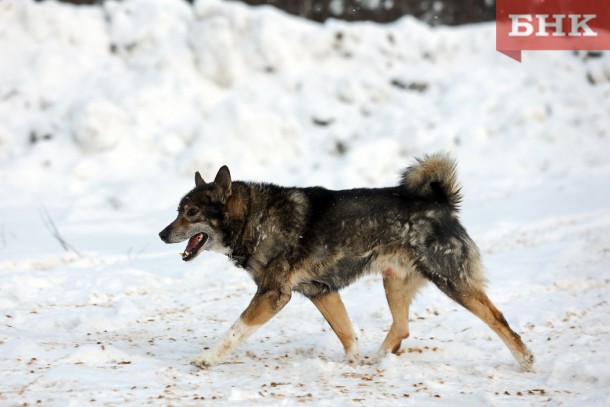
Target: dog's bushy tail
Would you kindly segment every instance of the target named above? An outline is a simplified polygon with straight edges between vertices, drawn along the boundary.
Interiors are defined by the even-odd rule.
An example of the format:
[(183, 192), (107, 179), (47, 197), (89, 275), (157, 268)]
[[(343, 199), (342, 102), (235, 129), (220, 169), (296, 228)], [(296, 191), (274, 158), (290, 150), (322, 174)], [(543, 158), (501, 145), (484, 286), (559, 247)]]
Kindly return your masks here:
[(455, 210), (457, 210), (461, 201), (460, 187), (457, 181), (455, 160), (446, 154), (438, 153), (431, 155), (425, 156), (421, 159), (417, 159), (415, 164), (407, 168), (402, 175), (401, 185), (407, 189), (412, 194), (423, 199), (446, 203)]

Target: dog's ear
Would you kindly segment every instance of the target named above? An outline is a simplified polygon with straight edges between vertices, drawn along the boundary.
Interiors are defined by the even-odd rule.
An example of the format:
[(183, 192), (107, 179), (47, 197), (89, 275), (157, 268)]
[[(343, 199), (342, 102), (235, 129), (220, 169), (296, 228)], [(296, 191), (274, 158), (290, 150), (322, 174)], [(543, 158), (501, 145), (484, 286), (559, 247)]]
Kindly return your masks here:
[(228, 168), (225, 164), (219, 170), (215, 178), (214, 183), (218, 191), (218, 199), (222, 202), (224, 205), (231, 194), (231, 176)]
[(202, 177), (198, 171), (196, 171), (195, 176), (195, 183), (196, 187), (197, 187), (201, 186), (205, 184), (205, 182)]

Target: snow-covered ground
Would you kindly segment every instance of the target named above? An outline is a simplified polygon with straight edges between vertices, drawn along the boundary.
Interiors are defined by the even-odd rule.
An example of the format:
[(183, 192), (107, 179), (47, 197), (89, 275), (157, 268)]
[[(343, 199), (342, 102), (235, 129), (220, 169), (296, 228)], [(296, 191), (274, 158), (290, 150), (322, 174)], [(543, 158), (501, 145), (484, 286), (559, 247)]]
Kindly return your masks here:
[[(525, 53), (523, 65), (495, 52), (494, 24), (432, 29), (408, 17), (389, 25), (329, 21), (325, 26), (303, 21), (270, 8), (251, 8), (235, 3), (201, 0), (192, 8), (180, 1), (138, 0), (105, 3), (102, 8), (74, 7), (53, 2), (2, 0), (0, 8), (0, 405), (197, 405), (213, 401), (220, 405), (541, 405), (609, 405), (610, 399), (610, 80), (609, 56), (588, 61), (570, 52)], [(216, 367), (203, 372), (187, 363), (203, 349), (214, 343), (246, 306), (255, 288), (246, 273), (231, 266), (224, 257), (207, 253), (187, 265), (177, 255), (184, 247), (163, 245), (156, 234), (173, 219), (178, 199), (192, 187), (195, 169), (210, 179), (221, 164), (229, 164), (234, 178), (336, 188), (393, 185), (414, 156), (443, 150), (457, 157), (465, 197), (461, 218), (481, 248), (490, 282), (488, 293), (538, 358), (534, 373), (522, 373), (494, 332), (431, 286), (425, 289), (412, 307), (411, 334), (400, 357), (390, 356), (378, 366), (345, 366), (340, 344), (311, 303), (297, 295), (281, 313)], [(379, 277), (368, 277), (344, 291), (343, 298), (359, 334), (363, 356), (373, 354), (390, 325), (390, 318)], [(65, 251), (53, 235), (52, 223), (69, 246)]]

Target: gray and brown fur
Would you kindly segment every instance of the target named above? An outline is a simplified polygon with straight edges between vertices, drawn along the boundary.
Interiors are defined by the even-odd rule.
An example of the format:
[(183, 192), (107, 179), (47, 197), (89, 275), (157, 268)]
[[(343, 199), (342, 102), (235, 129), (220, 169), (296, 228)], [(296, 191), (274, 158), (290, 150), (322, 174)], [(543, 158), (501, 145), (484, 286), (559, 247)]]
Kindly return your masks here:
[(427, 156), (405, 170), (399, 186), (373, 189), (330, 190), (320, 187), (299, 188), (260, 183), (232, 181), (227, 167), (221, 167), (214, 182), (207, 183), (196, 173), (196, 187), (181, 200), (177, 219), (159, 234), (166, 243), (178, 243), (198, 233), (205, 233), (208, 239), (202, 249), (224, 252), (236, 265), (248, 271), (259, 288), (250, 304), (216, 347), (198, 356), (193, 363), (201, 367), (215, 365), (230, 350), (284, 307), (294, 291), (304, 295), (315, 304), (340, 339), (350, 363), (359, 363), (357, 339), (338, 292), (362, 276), (374, 272), (381, 273), (393, 323), (374, 361), (391, 352), (398, 353), (402, 339), (409, 337), (408, 312), (412, 299), (423, 284), (429, 280), (451, 298), (480, 318), (499, 335), (524, 370), (531, 370), (535, 358), (483, 291), (486, 283), (478, 248), (459, 221), (458, 208), (461, 198), (453, 160), (443, 154)]

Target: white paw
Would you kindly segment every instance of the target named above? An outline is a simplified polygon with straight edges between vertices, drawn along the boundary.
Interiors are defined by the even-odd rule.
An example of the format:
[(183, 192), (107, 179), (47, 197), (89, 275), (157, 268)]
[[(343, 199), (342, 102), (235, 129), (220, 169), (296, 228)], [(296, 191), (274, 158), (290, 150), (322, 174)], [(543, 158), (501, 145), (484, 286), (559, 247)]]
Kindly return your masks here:
[(388, 354), (390, 352), (384, 351), (379, 351), (374, 355), (372, 356), (363, 363), (366, 365), (376, 365), (380, 363)]
[(523, 370), (529, 372), (533, 372), (533, 365), (535, 361), (535, 357), (534, 356), (529, 349), (526, 348), (526, 353), (522, 355), (520, 355), (517, 359), (519, 363)]
[(192, 364), (202, 369), (214, 366), (219, 363), (219, 358), (217, 354), (213, 352), (208, 351), (202, 353), (190, 362)]
[(360, 363), (360, 357), (358, 353), (359, 352), (348, 352), (346, 355), (346, 361), (348, 365), (354, 367), (359, 365)]

